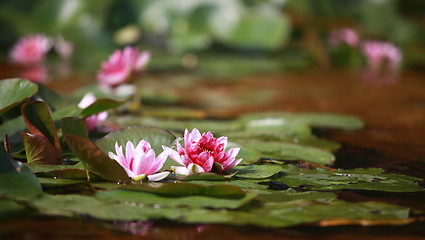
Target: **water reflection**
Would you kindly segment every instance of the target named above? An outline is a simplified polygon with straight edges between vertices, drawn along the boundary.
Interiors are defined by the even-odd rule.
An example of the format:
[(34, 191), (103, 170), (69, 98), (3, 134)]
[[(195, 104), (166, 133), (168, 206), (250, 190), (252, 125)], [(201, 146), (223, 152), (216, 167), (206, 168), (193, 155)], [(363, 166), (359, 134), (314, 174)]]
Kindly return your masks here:
[(132, 221), (128, 222), (118, 221), (113, 222), (114, 228), (119, 230), (128, 232), (134, 235), (145, 237), (149, 239), (158, 239), (181, 240), (185, 240), (198, 239), (203, 232), (208, 229), (210, 225), (205, 224), (193, 225), (176, 225), (164, 227), (164, 225), (155, 225), (155, 221)]

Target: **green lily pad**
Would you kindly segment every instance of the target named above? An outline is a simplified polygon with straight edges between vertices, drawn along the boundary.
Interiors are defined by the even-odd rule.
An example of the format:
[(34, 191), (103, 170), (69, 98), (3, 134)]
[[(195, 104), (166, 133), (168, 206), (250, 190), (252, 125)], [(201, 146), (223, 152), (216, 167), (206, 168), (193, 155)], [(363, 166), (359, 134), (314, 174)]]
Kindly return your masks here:
[(219, 208), (236, 209), (254, 199), (257, 194), (253, 192), (247, 194), (238, 198), (220, 198), (201, 196), (183, 196), (179, 197), (171, 196), (161, 196), (156, 194), (145, 192), (133, 191), (119, 190), (114, 191), (104, 191), (96, 193), (96, 198), (106, 201), (117, 202), (128, 202), (139, 205), (142, 204), (146, 206), (157, 207), (171, 207), (175, 208), (179, 207), (200, 208)]
[(338, 170), (332, 171), (325, 169), (311, 170), (297, 169), (292, 166), (292, 169), (284, 170), (288, 175), (284, 176), (277, 180), (291, 187), (301, 187), (308, 190), (336, 190), (345, 189), (368, 190), (394, 192), (412, 192), (425, 191), (425, 188), (421, 187), (418, 183), (421, 179), (398, 174), (384, 173), (382, 169), (375, 168), (367, 169)]
[(30, 199), (42, 193), (41, 185), (40, 184), (36, 177), (27, 166), (9, 157), (3, 148), (0, 148), (0, 196), (3, 195), (7, 197), (13, 198), (24, 199)]
[(358, 118), (354, 116), (342, 114), (324, 113), (294, 113), (272, 112), (267, 113), (263, 113), (247, 114), (242, 116), (239, 120), (247, 126), (256, 125), (259, 123), (268, 123), (269, 126), (273, 126), (275, 127), (287, 124), (307, 124), (314, 127), (320, 127), (337, 128), (347, 130), (353, 130), (361, 128), (364, 126), (364, 123)]
[(212, 197), (225, 198), (237, 198), (245, 195), (246, 193), (236, 186), (225, 184), (202, 185), (191, 183), (184, 182), (176, 183), (172, 183), (166, 182), (164, 183), (152, 183), (148, 184), (144, 183), (140, 184), (135, 184), (122, 186), (121, 189), (136, 191), (141, 191), (146, 192), (153, 193), (166, 196), (182, 196), (195, 195)]
[(23, 79), (13, 78), (15, 79), (7, 79), (0, 81), (0, 115), (1, 115), (13, 107), (17, 105), (37, 93), (38, 89), (38, 85), (27, 80)]
[(279, 166), (273, 165), (252, 165), (246, 166), (240, 165), (242, 166), (235, 166), (232, 171), (236, 171), (236, 177), (248, 178), (253, 179), (261, 179), (268, 178), (281, 171), (283, 169)]
[(248, 141), (243, 143), (245, 147), (256, 149), (262, 153), (262, 158), (267, 158), (279, 160), (302, 160), (308, 162), (324, 165), (331, 164), (335, 161), (335, 157), (332, 153), (315, 148), (311, 147), (303, 146), (295, 144), (280, 142), (274, 142), (256, 141)]

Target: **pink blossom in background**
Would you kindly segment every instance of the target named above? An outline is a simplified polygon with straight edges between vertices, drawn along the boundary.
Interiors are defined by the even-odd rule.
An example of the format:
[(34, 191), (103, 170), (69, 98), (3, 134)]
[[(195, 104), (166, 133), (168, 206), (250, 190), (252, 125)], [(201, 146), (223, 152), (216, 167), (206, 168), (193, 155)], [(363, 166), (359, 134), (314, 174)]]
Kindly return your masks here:
[(55, 40), (54, 47), (57, 53), (64, 59), (69, 59), (73, 52), (73, 44), (70, 42), (65, 40), (62, 36), (58, 36)]
[(135, 148), (131, 141), (128, 141), (126, 145), (125, 154), (123, 151), (123, 147), (116, 142), (115, 145), (115, 149), (116, 153), (109, 152), (109, 157), (117, 161), (124, 169), (127, 173), (129, 177), (136, 181), (143, 180), (147, 178), (150, 181), (159, 181), (163, 179), (169, 175), (168, 171), (157, 173), (163, 166), (168, 156), (166, 151), (164, 151), (156, 157), (154, 150), (151, 147), (150, 143), (142, 139)]
[(52, 46), (52, 44), (49, 38), (41, 34), (36, 34), (38, 35), (33, 35), (25, 37), (19, 40), (12, 48), (10, 55), (12, 62), (23, 65), (37, 64), (42, 62), (45, 56)]
[(402, 59), (402, 52), (394, 45), (392, 43), (380, 41), (367, 40), (363, 43), (362, 48), (362, 52), (368, 63), (368, 68), (363, 71), (363, 78), (364, 82), (370, 85), (390, 85), (394, 84), (398, 82), (399, 71)]
[(363, 43), (362, 47), (362, 51), (369, 65), (372, 69), (378, 70), (382, 68), (386, 68), (389, 70), (397, 70), (400, 66), (402, 59), (402, 54), (400, 50), (395, 46), (391, 43), (387, 42), (379, 41), (368, 40)]
[[(90, 116), (86, 118), (85, 119), (86, 126), (88, 131), (93, 131), (95, 130), (107, 120), (108, 115), (109, 114), (105, 111)], [(78, 105), (78, 107), (82, 109), (86, 108), (92, 104), (96, 101), (96, 97), (92, 94), (94, 93), (88, 92), (82, 99)]]
[(350, 28), (343, 28), (343, 29), (332, 31), (329, 36), (329, 42), (331, 46), (337, 47), (341, 45), (342, 43), (346, 44), (351, 47), (357, 47), (359, 43), (359, 37), (356, 31)]
[(128, 46), (121, 50), (117, 50), (111, 55), (107, 61), (102, 63), (101, 69), (98, 73), (97, 77), (100, 85), (112, 88), (116, 87), (121, 84), (128, 80), (133, 74), (142, 70), (146, 66), (150, 59), (150, 53), (146, 51), (140, 53), (137, 48)]
[(225, 172), (232, 168), (241, 162), (243, 158), (235, 159), (241, 148), (231, 148), (226, 153), (225, 149), (227, 146), (227, 137), (223, 137), (215, 138), (211, 132), (201, 134), (198, 129), (194, 128), (191, 133), (186, 128), (184, 135), (184, 142), (185, 146), (184, 148), (177, 142), (177, 151), (163, 145), (164, 150), (167, 150), (169, 155), (174, 161), (183, 166), (174, 167), (176, 173), (186, 175), (193, 173), (210, 172), (213, 168), (213, 164), (220, 165), (218, 171), (222, 171)]
[(46, 82), (48, 79), (48, 71), (46, 67), (42, 64), (39, 64), (35, 65), (31, 65), (24, 69), (20, 76), (30, 81), (37, 83), (42, 83), (40, 84), (46, 83)]

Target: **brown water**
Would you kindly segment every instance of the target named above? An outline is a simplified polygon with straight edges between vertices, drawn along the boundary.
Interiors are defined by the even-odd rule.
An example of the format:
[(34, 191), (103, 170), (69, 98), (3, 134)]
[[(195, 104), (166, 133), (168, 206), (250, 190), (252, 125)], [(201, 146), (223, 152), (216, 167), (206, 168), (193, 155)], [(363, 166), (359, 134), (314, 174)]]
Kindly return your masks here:
[[(169, 79), (167, 75), (157, 75), (149, 76), (144, 83), (148, 86), (172, 87), (184, 96), (178, 104), (201, 108), (206, 111), (208, 117), (217, 118), (231, 118), (243, 113), (257, 111), (284, 111), (299, 112), (303, 111), (347, 113), (357, 115), (367, 123), (365, 129), (356, 131), (338, 131), (326, 129), (317, 129), (316, 134), (342, 143), (342, 149), (336, 153), (337, 159), (335, 166), (341, 168), (370, 167), (380, 167), (390, 171), (425, 178), (425, 78), (423, 73), (403, 73), (397, 82), (391, 81), (365, 82), (359, 73), (348, 71), (311, 70), (312, 71), (262, 75), (228, 79), (212, 79), (191, 84), (182, 84)], [(425, 223), (422, 222), (399, 226), (374, 226), (370, 227), (352, 226), (329, 227), (303, 226), (281, 229), (268, 229), (253, 227), (234, 227), (215, 225), (186, 225), (170, 223), (147, 222), (117, 223), (61, 218), (44, 218), (37, 217), (4, 221), (0, 223), (0, 239), (135, 239), (246, 239), (382, 239), (425, 239)], [(340, 191), (338, 197), (351, 201), (377, 200), (425, 210), (425, 193), (415, 193), (403, 194), (351, 191)], [(53, 81), (48, 85), (60, 91), (68, 91), (85, 84), (90, 79), (77, 76)], [(1, 77), (9, 77), (14, 74), (13, 70), (4, 70)]]

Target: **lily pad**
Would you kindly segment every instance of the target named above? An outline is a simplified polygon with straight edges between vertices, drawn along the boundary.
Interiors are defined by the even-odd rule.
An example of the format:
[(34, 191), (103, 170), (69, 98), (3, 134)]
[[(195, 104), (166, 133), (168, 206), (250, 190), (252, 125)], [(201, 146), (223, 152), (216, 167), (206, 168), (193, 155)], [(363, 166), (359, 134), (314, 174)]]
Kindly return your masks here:
[(286, 171), (282, 170), (289, 175), (284, 176), (277, 180), (291, 187), (300, 187), (307, 190), (337, 190), (344, 189), (367, 190), (395, 192), (414, 192), (425, 191), (425, 188), (421, 187), (418, 183), (422, 179), (397, 174), (387, 173), (383, 173), (383, 170), (375, 168), (366, 169), (339, 170), (331, 171), (326, 169), (312, 170), (296, 169), (293, 168)]
[(353, 130), (361, 128), (365, 125), (358, 117), (344, 114), (322, 113), (294, 113), (272, 112), (268, 113), (261, 113), (247, 114), (242, 116), (239, 120), (247, 126), (251, 126), (255, 123), (260, 123), (260, 122), (272, 124), (273, 127), (281, 126), (287, 124), (306, 124), (310, 126), (316, 127), (320, 127), (337, 128), (347, 130)]
[(324, 165), (331, 164), (335, 161), (335, 157), (332, 153), (315, 148), (311, 147), (303, 146), (295, 144), (280, 142), (274, 142), (256, 141), (248, 141), (243, 143), (245, 147), (256, 149), (262, 153), (262, 158), (269, 158), (279, 160), (300, 160), (313, 163)]
[(13, 78), (15, 79), (7, 79), (0, 81), (0, 116), (8, 110), (34, 95), (38, 92), (38, 85), (27, 80), (23, 79)]
[(4, 196), (12, 198), (25, 199), (29, 199), (33, 198), (42, 193), (41, 185), (40, 184), (36, 177), (27, 166), (13, 159), (7, 155), (6, 151), (2, 148), (0, 148), (0, 196)]
[(145, 192), (131, 191), (119, 190), (114, 191), (105, 191), (96, 193), (96, 198), (106, 201), (117, 202), (129, 202), (133, 204), (149, 206), (154, 207), (171, 207), (208, 208), (217, 208), (236, 209), (254, 199), (257, 194), (253, 192), (247, 194), (238, 198), (220, 198), (201, 196), (188, 196), (174, 197), (161, 196), (156, 194)]
[(102, 99), (98, 99), (93, 103), (89, 106), (82, 110), (81, 115), (84, 117), (90, 116), (91, 115), (96, 114), (100, 112), (119, 107), (120, 106), (127, 102), (130, 98), (128, 98), (122, 101), (114, 100), (115, 99), (100, 98)]
[(252, 165), (246, 166), (240, 165), (242, 166), (235, 166), (232, 171), (236, 171), (236, 177), (248, 178), (253, 179), (261, 179), (268, 178), (281, 171), (283, 169), (279, 166), (271, 165)]

